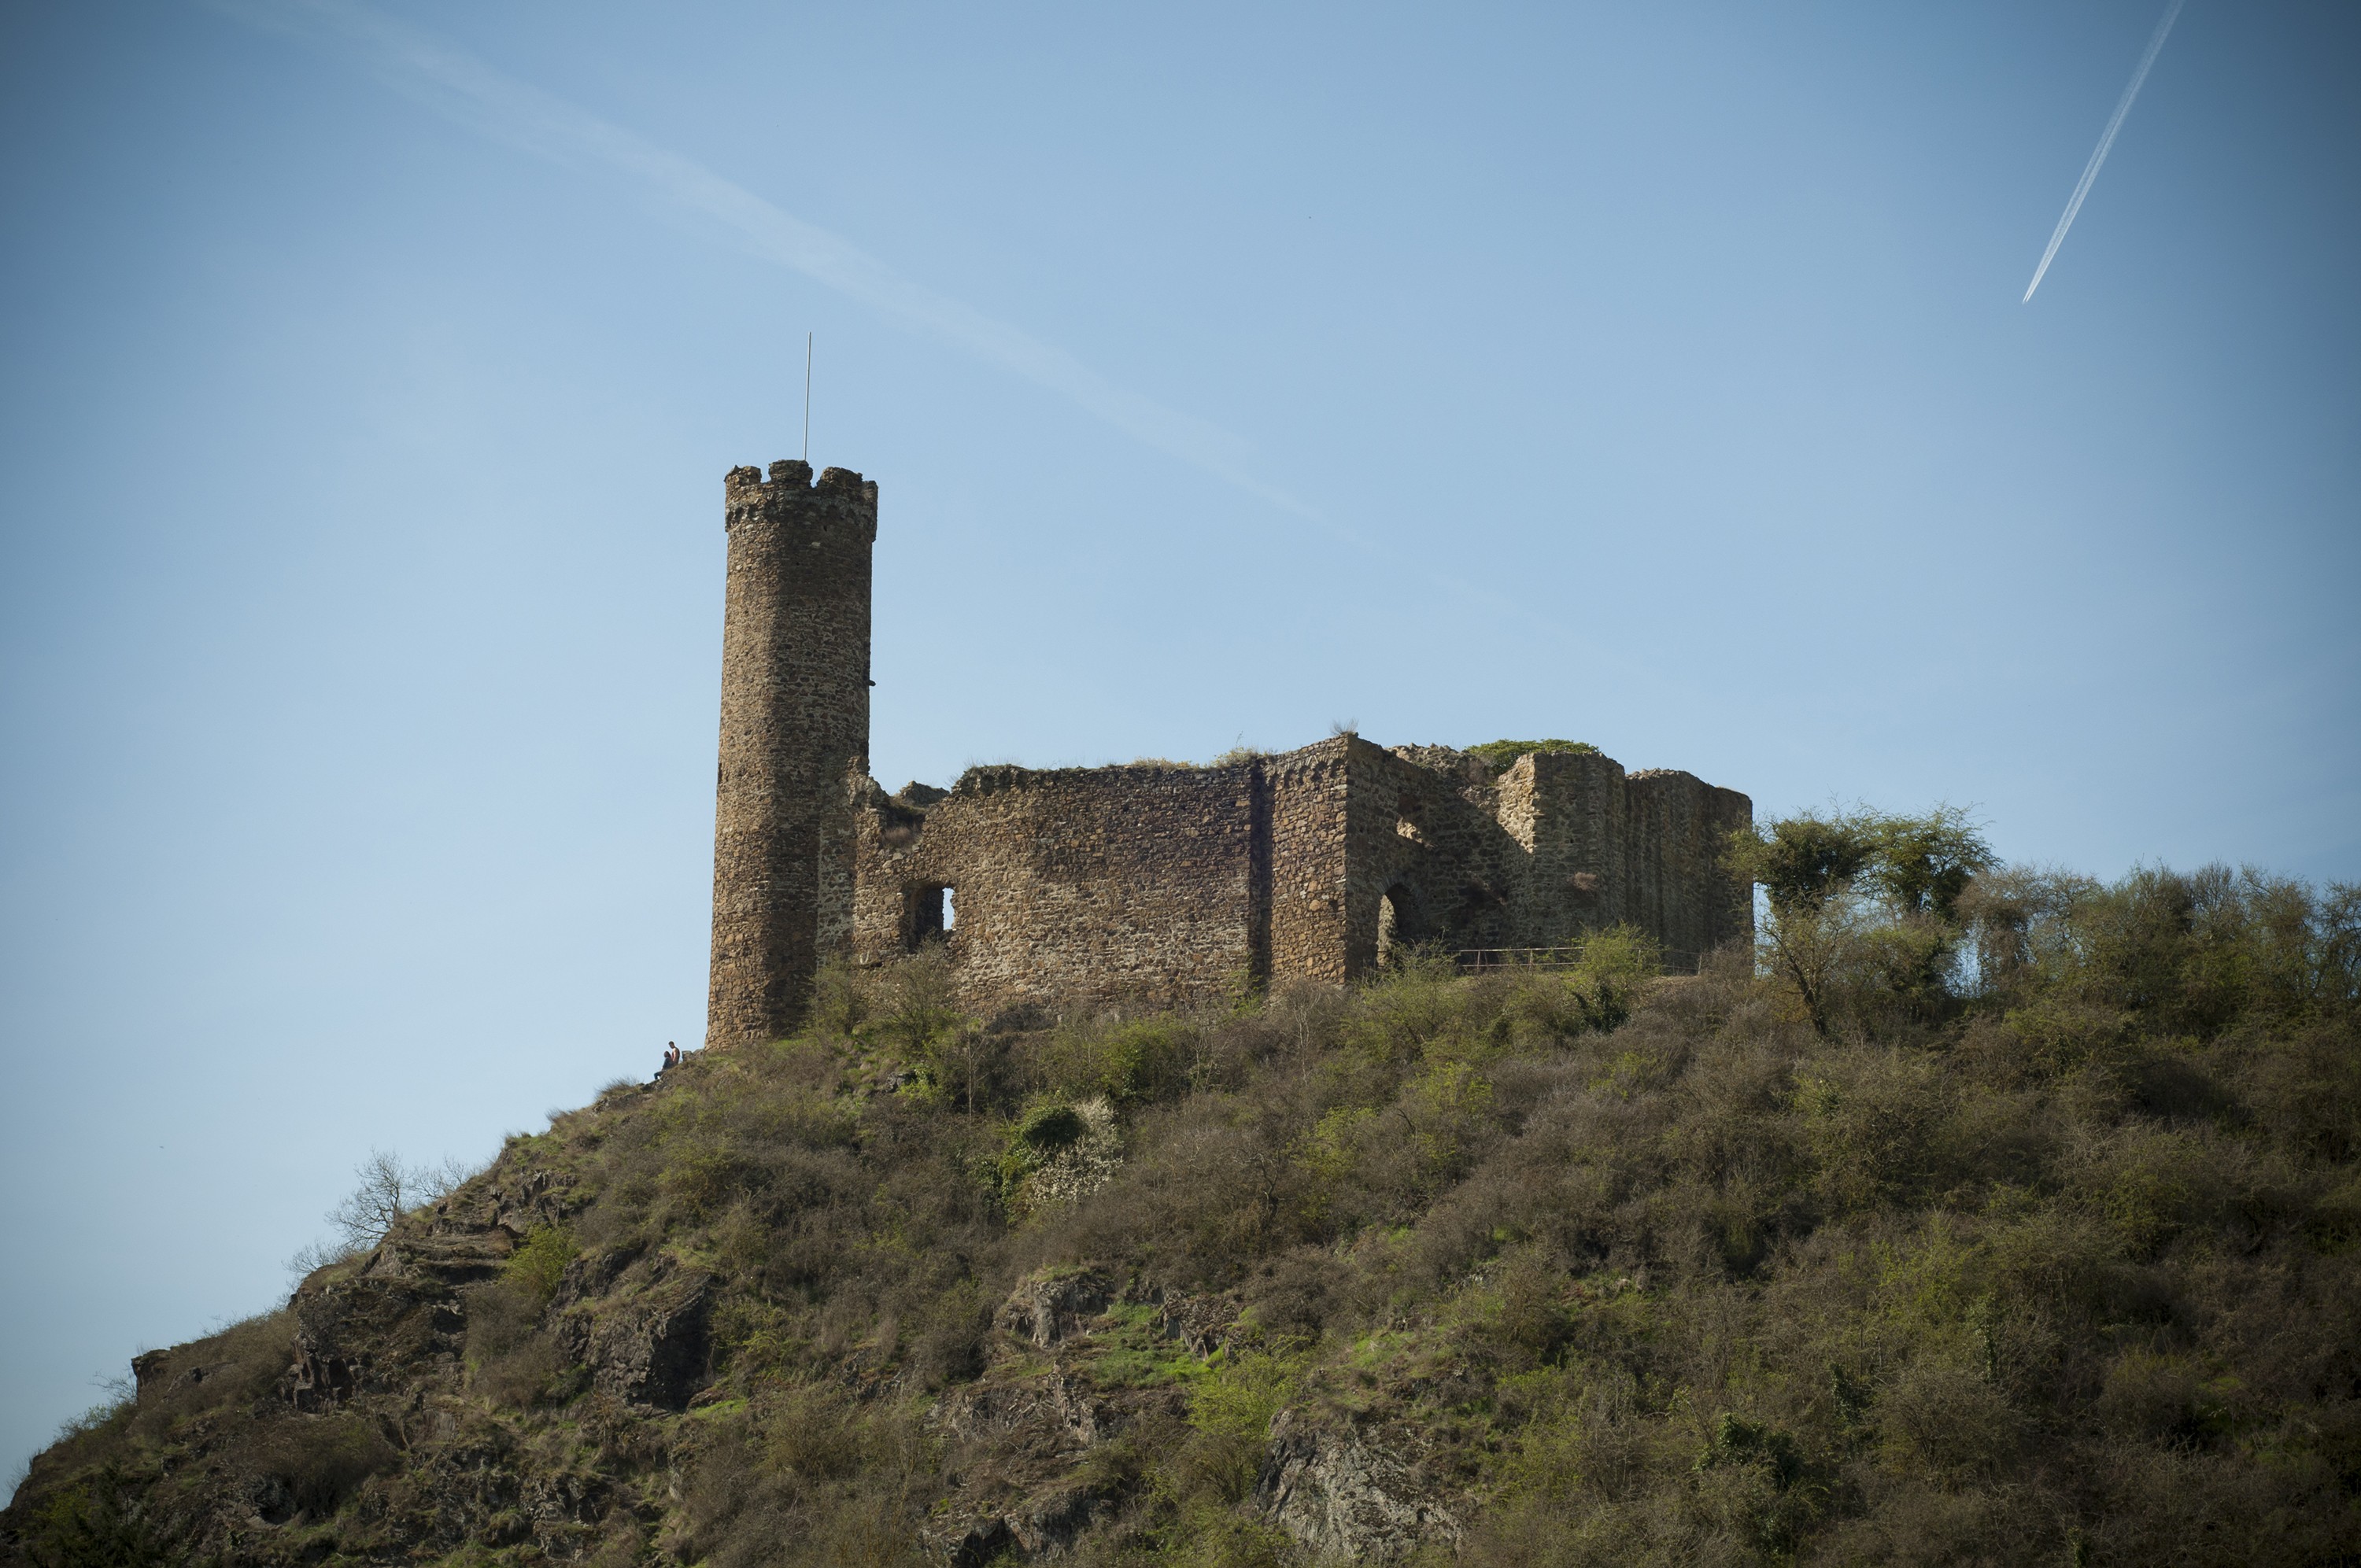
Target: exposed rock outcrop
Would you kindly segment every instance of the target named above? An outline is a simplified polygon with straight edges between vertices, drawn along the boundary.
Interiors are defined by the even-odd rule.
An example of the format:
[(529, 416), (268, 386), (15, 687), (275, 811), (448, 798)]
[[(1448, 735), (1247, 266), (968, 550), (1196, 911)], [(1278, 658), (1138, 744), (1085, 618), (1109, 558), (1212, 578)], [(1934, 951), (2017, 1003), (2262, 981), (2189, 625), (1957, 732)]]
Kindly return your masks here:
[(1114, 1283), (1099, 1273), (1061, 1271), (1030, 1277), (1018, 1286), (994, 1315), (994, 1325), (1045, 1350), (1079, 1332), (1084, 1321), (1104, 1312), (1115, 1298)]
[(1292, 1410), (1281, 1410), (1273, 1422), (1270, 1443), (1256, 1488), (1256, 1503), (1273, 1523), (1325, 1560), (1383, 1562), (1400, 1557), (1425, 1544), (1456, 1542), (1462, 1531), (1457, 1519), (1428, 1496), (1413, 1466), (1389, 1447), (1354, 1430), (1313, 1424)]
[(392, 1387), (404, 1373), (423, 1362), (441, 1362), (456, 1367), (465, 1321), (456, 1293), (436, 1279), (378, 1270), (386, 1254), (382, 1248), (358, 1277), (304, 1284), (291, 1303), (295, 1330), (295, 1358), (287, 1378), (287, 1396), (297, 1409), (314, 1412), (333, 1408), (361, 1392), (381, 1392)]
[(573, 1359), (589, 1366), (595, 1390), (624, 1403), (675, 1410), (684, 1409), (709, 1374), (711, 1279), (704, 1274), (679, 1274), (661, 1266), (651, 1270), (647, 1288), (600, 1312), (580, 1308), (560, 1319), (557, 1340)]

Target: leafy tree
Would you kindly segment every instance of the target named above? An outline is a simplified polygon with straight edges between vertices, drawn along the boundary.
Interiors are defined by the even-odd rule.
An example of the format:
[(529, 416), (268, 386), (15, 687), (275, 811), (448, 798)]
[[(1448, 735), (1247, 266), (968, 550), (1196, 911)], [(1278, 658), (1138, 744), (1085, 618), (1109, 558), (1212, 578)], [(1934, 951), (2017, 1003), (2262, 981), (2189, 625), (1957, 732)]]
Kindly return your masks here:
[(1844, 1016), (1868, 1026), (1888, 1019), (1922, 1018), (1942, 1010), (1965, 930), (1959, 906), (1976, 878), (1998, 866), (1997, 857), (1961, 808), (1940, 806), (1921, 816), (1895, 816), (1862, 809), (1825, 815), (1808, 811), (1736, 831), (1727, 862), (1764, 889), (1770, 911), (1760, 936), (1765, 958), (1817, 1033), (1828, 1038)]
[(1774, 911), (1817, 907), (1833, 893), (1848, 886), (1878, 858), (1883, 819), (1866, 812), (1826, 816), (1807, 811), (1734, 833), (1730, 858), (1735, 868), (1763, 887)]
[(1953, 920), (1960, 898), (1974, 878), (1997, 867), (1998, 859), (1961, 808), (1944, 806), (1919, 817), (1882, 817), (1869, 819), (1866, 834), (1873, 851), (1866, 870), (1868, 880), (1900, 913), (1931, 916), (1946, 921)]

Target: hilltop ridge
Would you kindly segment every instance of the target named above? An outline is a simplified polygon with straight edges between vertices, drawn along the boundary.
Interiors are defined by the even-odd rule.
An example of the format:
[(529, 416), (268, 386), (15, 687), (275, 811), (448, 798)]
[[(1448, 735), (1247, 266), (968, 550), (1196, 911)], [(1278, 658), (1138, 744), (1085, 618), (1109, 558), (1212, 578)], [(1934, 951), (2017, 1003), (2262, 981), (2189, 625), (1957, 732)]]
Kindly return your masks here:
[[(1898, 828), (1763, 834), (1775, 905), (1759, 967), (1741, 949), (1665, 980), (1643, 938), (1602, 934), (1567, 968), (1466, 976), (1417, 957), (1355, 989), (1308, 984), (1196, 1013), (973, 1020), (952, 1006), (939, 957), (824, 975), (811, 1025), (794, 1039), (697, 1056), (657, 1086), (618, 1085), (301, 1286), (284, 1309), (138, 1361), (137, 1398), (94, 1414), (40, 1458), (0, 1521), (0, 1557), (27, 1563), (1294, 1563), (1341, 1559), (1464, 1563), (2337, 1562), (2361, 1552), (2361, 895), (2216, 872), (2096, 884), (1990, 871), (1912, 893)], [(1871, 846), (1843, 876), (1793, 877), (1831, 843)]]

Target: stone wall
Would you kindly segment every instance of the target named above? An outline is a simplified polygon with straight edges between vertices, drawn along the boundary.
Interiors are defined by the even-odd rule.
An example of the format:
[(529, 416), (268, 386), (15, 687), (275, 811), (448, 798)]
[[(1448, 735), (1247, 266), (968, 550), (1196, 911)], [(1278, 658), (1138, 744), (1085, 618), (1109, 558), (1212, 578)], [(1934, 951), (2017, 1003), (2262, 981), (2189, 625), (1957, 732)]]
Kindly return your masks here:
[(1627, 782), (1628, 822), (1625, 843), (1625, 892), (1620, 917), (1651, 932), (1669, 948), (1697, 955), (1752, 933), (1752, 886), (1721, 870), (1719, 863), (1731, 830), (1752, 824), (1751, 800), (1737, 792), (1710, 785), (1685, 772), (1658, 770), (1631, 774)]
[(1302, 977), (1334, 982), (1345, 981), (1347, 801), (1347, 743), (1340, 738), (1263, 761), (1262, 773), (1269, 793), (1271, 883), (1268, 975), (1273, 978)]
[(1499, 819), (1491, 771), (1478, 759), (1443, 747), (1404, 747), (1389, 751), (1352, 737), (1353, 799), (1345, 970), (1356, 978), (1380, 961), (1383, 948), (1396, 942), (1455, 949), (1507, 945), (1516, 937), (1515, 901), (1523, 858)]
[(964, 994), (981, 1005), (1072, 1000), (1181, 1005), (1248, 984), (1266, 965), (1268, 857), (1260, 763), (1197, 769), (1141, 766), (1038, 771), (1012, 767), (972, 768), (948, 794), (916, 786), (893, 798), (869, 786), (866, 830), (856, 834), (856, 895), (849, 957), (873, 964), (914, 948), (938, 929), (928, 916), (947, 890), (954, 918), (946, 942)]
[(1007, 767), (972, 769), (949, 792), (915, 784), (891, 797), (865, 778), (853, 784), (856, 900), (843, 954), (861, 965), (884, 963), (941, 933), (936, 912), (946, 889), (956, 915), (945, 944), (963, 1000), (986, 1011), (1028, 1003), (1186, 1003), (1295, 977), (1342, 982), (1371, 972), (1393, 942), (1463, 948), (1556, 946), (1627, 919), (1657, 938), (1678, 965), (1751, 929), (1746, 889), (1717, 864), (1729, 828), (1750, 819), (1746, 797), (1675, 773), (1630, 775), (1603, 755), (1525, 755), (1497, 774), (1479, 759), (1443, 747), (1384, 749), (1349, 734), (1284, 754), (1219, 767), (1139, 766), (1046, 771)]
[(877, 517), (877, 487), (852, 472), (830, 467), (814, 484), (807, 463), (779, 462), (765, 478), (754, 467), (733, 468), (725, 479), (725, 522), (729, 536), (716, 817), (713, 916), (707, 1043), (774, 1038), (793, 1029), (807, 1002), (818, 954), (841, 947), (851, 920), (853, 835), (842, 781), (867, 765), (872, 550)]

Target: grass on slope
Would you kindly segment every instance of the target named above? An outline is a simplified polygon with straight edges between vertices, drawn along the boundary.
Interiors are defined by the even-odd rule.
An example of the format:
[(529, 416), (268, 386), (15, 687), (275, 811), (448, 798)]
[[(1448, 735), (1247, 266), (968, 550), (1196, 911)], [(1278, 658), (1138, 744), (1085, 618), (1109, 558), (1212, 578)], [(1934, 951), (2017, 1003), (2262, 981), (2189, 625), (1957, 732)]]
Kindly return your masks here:
[[(1638, 943), (1600, 941), (1583, 972), (1466, 979), (1419, 966), (1349, 992), (1305, 986), (1221, 1015), (1104, 1018), (994, 1035), (960, 1017), (925, 963), (876, 981), (837, 976), (808, 1037), (704, 1058), (653, 1093), (621, 1092), (510, 1146), (487, 1181), (546, 1171), (574, 1207), (469, 1300), (465, 1398), (519, 1451), (558, 1453), (611, 1499), (580, 1550), (598, 1563), (939, 1563), (963, 1522), (1053, 1494), (1082, 1497), (1073, 1563), (1287, 1563), (1305, 1554), (1271, 1507), (1275, 1432), (1348, 1439), (1427, 1520), (1379, 1544), (1461, 1564), (2348, 1562), (2361, 1558), (2361, 897), (2215, 872), (2141, 874), (2115, 886), (1993, 872), (1939, 909), (1833, 890), (1783, 904), (1756, 964), (1729, 954), (1697, 980), (1652, 983)], [(170, 1528), (160, 1455), (244, 1422), (250, 1473), (271, 1475), (270, 1354), (256, 1353), (220, 1407), (131, 1407), (100, 1417), (45, 1459), (10, 1515), (35, 1562), (171, 1560), (71, 1555), (71, 1540)], [(601, 1262), (658, 1253), (717, 1281), (708, 1388), (683, 1414), (603, 1408), (553, 1326)], [(357, 1523), (424, 1458), (407, 1453), (313, 1480), (316, 1561), (359, 1561), (399, 1545)], [(1073, 1337), (1045, 1350), (994, 1320), (1011, 1290), (1094, 1279), (1116, 1293)], [(1123, 1416), (1090, 1441), (950, 1420), (1056, 1384)], [(534, 1562), (551, 1546), (531, 1535), (445, 1560)]]

